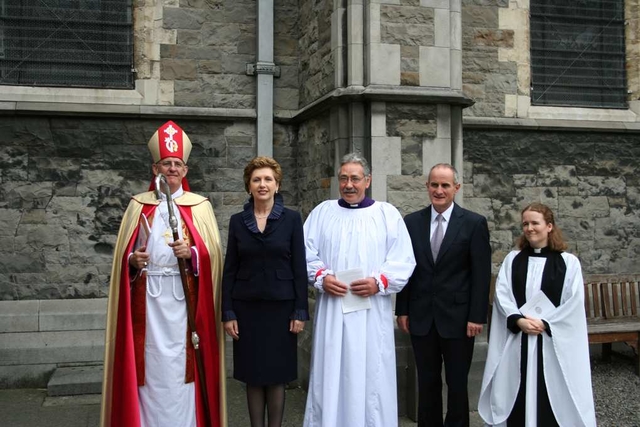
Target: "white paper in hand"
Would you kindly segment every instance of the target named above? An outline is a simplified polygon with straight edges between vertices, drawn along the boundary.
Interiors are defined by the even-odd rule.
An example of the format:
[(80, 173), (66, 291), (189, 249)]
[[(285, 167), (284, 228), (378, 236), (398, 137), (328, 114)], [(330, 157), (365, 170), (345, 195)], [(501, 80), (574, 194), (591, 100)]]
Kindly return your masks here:
[(368, 297), (362, 297), (351, 293), (350, 287), (350, 283), (356, 280), (364, 278), (364, 274), (362, 268), (354, 268), (356, 269), (344, 270), (336, 273), (335, 275), (337, 280), (349, 286), (347, 293), (342, 299), (342, 310), (344, 314), (359, 310), (368, 309), (372, 306)]
[(527, 301), (524, 305), (520, 307), (520, 313), (526, 316), (538, 319), (542, 319), (546, 318), (555, 311), (556, 307), (548, 298), (544, 292), (538, 291), (534, 296)]

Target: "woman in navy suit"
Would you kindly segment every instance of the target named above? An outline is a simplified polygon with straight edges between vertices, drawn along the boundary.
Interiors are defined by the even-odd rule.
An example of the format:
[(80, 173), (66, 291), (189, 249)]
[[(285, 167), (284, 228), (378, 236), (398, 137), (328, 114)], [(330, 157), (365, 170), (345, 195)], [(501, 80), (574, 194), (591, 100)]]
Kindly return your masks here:
[(234, 378), (246, 383), (248, 408), (252, 427), (265, 427), (265, 407), (268, 412), (268, 427), (281, 427), (284, 412), (285, 384), (297, 378), (297, 334), (304, 330), (304, 321), (309, 319), (308, 312), (306, 267), (302, 221), (299, 213), (284, 207), (282, 196), (278, 192), (282, 177), (281, 166), (271, 157), (256, 157), (244, 168), (244, 183), (250, 197), (242, 212), (233, 215), (229, 222), (228, 241), (222, 283), (222, 318), (225, 330), (234, 340)]

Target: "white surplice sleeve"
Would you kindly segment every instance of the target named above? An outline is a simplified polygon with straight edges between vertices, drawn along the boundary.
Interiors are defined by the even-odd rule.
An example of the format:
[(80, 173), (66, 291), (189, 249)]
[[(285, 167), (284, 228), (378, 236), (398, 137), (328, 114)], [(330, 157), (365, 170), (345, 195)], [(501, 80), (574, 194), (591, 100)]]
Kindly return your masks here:
[(543, 334), (544, 343), (543, 348), (544, 356), (545, 378), (550, 401), (559, 424), (591, 427), (595, 427), (596, 423), (592, 389), (587, 326), (584, 305), (584, 283), (580, 263), (576, 256), (568, 253), (561, 253), (567, 268), (560, 305), (556, 309), (546, 320), (550, 324), (551, 337)]
[(520, 251), (512, 251), (505, 258), (502, 264), (496, 281), (489, 340), (489, 346), (478, 405), (478, 410), (481, 417), (488, 425), (498, 425), (506, 421), (515, 402), (520, 384), (520, 347), (521, 333), (513, 334), (507, 327), (507, 319), (510, 315), (520, 313), (512, 291), (512, 261)]
[(400, 292), (407, 283), (412, 274), (416, 264), (410, 237), (402, 217), (396, 208), (388, 203), (381, 202), (382, 210), (387, 228), (386, 249), (386, 257), (383, 263), (377, 271), (370, 272), (371, 276), (375, 278), (378, 283), (383, 282), (382, 275), (386, 280), (386, 286), (380, 286), (380, 294), (387, 295)]
[(309, 285), (313, 286), (321, 292), (324, 292), (322, 285), (323, 280), (326, 275), (334, 273), (319, 256), (320, 239), (324, 237), (322, 233), (322, 224), (323, 216), (322, 212), (327, 202), (323, 202), (311, 211), (303, 226), (305, 246), (308, 280)]

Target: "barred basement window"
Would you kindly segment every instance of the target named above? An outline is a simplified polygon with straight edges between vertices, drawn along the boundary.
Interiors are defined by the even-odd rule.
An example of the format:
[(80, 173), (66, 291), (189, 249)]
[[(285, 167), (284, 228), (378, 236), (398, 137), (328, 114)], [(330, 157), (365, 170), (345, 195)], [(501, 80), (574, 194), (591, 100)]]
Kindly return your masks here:
[(131, 0), (0, 0), (0, 85), (52, 86), (131, 89), (133, 85), (133, 55), (132, 10)]
[(532, 105), (543, 105), (610, 108), (626, 108), (625, 43), (624, 0), (530, 0), (530, 13)]

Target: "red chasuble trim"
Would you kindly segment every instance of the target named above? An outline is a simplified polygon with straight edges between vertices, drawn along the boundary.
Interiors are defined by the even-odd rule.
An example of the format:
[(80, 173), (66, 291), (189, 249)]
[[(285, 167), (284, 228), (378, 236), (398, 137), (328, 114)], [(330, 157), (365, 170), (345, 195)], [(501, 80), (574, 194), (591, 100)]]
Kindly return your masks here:
[(111, 415), (111, 427), (140, 427), (140, 420), (135, 353), (132, 322), (128, 256), (132, 251), (137, 233), (134, 233), (124, 252), (120, 261), (123, 267), (121, 270), (115, 345), (113, 369)]
[[(195, 322), (197, 331), (200, 338), (200, 351), (203, 358), (209, 404), (211, 422), (213, 427), (220, 427), (220, 392), (219, 388), (220, 382), (220, 358), (216, 327), (214, 300), (212, 292), (215, 286), (220, 285), (211, 283), (211, 268), (210, 255), (200, 235), (196, 232), (193, 222), (191, 209), (183, 206), (178, 206), (183, 221), (191, 231), (192, 243), (196, 246), (200, 258), (199, 287)], [(197, 369), (195, 369), (195, 379), (197, 393), (196, 400), (196, 413), (198, 426), (204, 427), (206, 423), (203, 411), (203, 397), (201, 391), (201, 380), (198, 375)]]
[[(142, 387), (145, 383), (145, 363), (144, 352), (145, 348), (146, 326), (146, 274), (142, 273), (137, 275), (132, 284), (131, 289), (131, 303), (133, 335), (137, 378), (137, 385)], [(144, 205), (142, 211), (141, 215), (145, 215), (148, 219), (150, 226), (152, 226), (156, 205)], [(133, 241), (137, 240), (138, 231), (134, 234)]]

